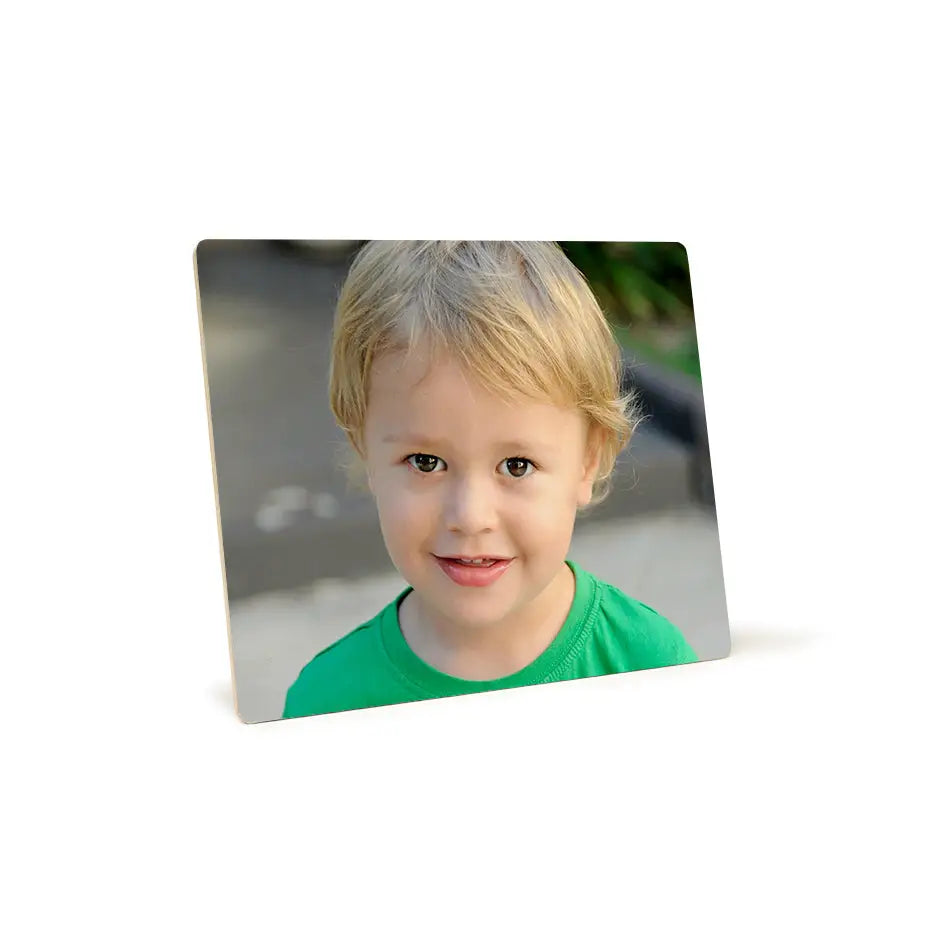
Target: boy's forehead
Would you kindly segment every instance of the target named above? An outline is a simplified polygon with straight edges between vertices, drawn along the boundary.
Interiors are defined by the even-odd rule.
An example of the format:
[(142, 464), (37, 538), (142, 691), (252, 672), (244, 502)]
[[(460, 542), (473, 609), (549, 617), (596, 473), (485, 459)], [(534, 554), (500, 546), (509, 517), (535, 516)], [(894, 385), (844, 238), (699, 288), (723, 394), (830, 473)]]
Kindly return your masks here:
[(414, 390), (432, 378), (440, 377), (443, 372), (447, 381), (459, 380), (469, 384), (469, 379), (455, 363), (451, 357), (432, 353), (421, 345), (407, 350), (399, 349), (387, 350), (378, 355), (372, 363), (369, 377), (371, 385), (391, 385), (400, 390)]
[(387, 358), (376, 369), (366, 412), (366, 424), (373, 439), (384, 444), (404, 444), (422, 447), (467, 445), (524, 450), (536, 448), (542, 452), (569, 445), (571, 433), (578, 433), (585, 421), (581, 412), (574, 407), (563, 407), (551, 401), (516, 395), (509, 398), (484, 386), (481, 382), (467, 375), (453, 362), (414, 362), (415, 368), (402, 367), (402, 359)]
[(383, 411), (398, 410), (435, 412), (441, 408), (472, 404), (489, 412), (507, 415), (520, 407), (547, 402), (529, 397), (522, 392), (497, 389), (481, 375), (475, 375), (465, 369), (454, 358), (447, 356), (430, 357), (426, 353), (406, 354), (402, 352), (382, 355), (373, 365), (369, 383), (368, 406), (369, 411), (375, 406)]
[(533, 398), (520, 389), (503, 388), (495, 389), (492, 379), (465, 367), (450, 354), (442, 353), (433, 354), (421, 347), (407, 351), (394, 350), (381, 353), (372, 364), (368, 380), (369, 389), (382, 394), (409, 395), (414, 401), (424, 397), (435, 398), (441, 393), (456, 393), (479, 399), (488, 399), (510, 406), (520, 403), (547, 401), (543, 398)]

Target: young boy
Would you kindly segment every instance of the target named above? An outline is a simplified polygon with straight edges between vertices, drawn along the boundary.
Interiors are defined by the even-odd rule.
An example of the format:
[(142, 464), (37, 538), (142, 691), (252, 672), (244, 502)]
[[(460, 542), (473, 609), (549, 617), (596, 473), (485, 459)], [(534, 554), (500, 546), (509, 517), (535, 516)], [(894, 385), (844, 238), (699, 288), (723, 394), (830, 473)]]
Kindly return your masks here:
[(608, 325), (584, 279), (555, 244), (540, 242), (370, 242), (357, 255), (337, 303), (329, 393), (333, 412), (354, 448), (375, 499), (387, 553), (410, 587), (375, 617), (314, 657), (287, 692), (285, 718), (673, 665), (698, 660), (680, 632), (659, 614), (566, 560), (577, 512), (605, 496), (618, 452), (626, 445), (636, 422), (631, 399), (620, 397), (620, 355)]

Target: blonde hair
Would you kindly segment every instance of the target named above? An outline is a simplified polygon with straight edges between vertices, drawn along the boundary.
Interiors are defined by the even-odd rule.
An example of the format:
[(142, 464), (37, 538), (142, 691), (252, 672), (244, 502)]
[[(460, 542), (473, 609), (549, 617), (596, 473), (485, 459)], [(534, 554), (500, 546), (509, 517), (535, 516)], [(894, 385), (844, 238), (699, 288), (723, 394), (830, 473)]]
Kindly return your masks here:
[(582, 275), (554, 242), (474, 241), (371, 241), (364, 246), (354, 260), (340, 294), (336, 311), (330, 371), (330, 404), (337, 422), (361, 456), (371, 367), (378, 354), (428, 348), (431, 355), (451, 355), (465, 371), (510, 399), (523, 396), (580, 408), (597, 434), (599, 458), (592, 505), (607, 496), (617, 456), (626, 447), (639, 418), (632, 393), (622, 397), (620, 349), (601, 309)]

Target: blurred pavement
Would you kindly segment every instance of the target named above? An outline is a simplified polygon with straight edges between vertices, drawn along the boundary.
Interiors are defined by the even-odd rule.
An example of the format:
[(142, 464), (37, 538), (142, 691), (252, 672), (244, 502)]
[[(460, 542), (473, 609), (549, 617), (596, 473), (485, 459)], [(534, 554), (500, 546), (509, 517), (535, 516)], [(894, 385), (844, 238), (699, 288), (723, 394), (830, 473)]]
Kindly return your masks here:
[[(586, 569), (663, 614), (679, 627), (702, 660), (724, 657), (729, 651), (729, 633), (721, 562), (715, 515), (708, 509), (691, 506), (640, 516), (593, 522), (576, 531), (569, 557)], [(230, 604), (232, 650), (236, 671), (240, 714), (248, 723), (280, 719), (285, 692), (300, 670), (315, 654), (379, 612), (407, 585), (394, 571), (353, 579), (322, 579), (301, 588), (257, 595)]]

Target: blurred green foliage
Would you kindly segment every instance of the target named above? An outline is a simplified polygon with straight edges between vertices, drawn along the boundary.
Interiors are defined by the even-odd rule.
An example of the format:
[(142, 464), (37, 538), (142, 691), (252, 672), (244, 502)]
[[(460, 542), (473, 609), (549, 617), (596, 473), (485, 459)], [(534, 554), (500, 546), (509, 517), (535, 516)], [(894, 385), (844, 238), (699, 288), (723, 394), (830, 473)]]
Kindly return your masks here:
[(701, 379), (686, 249), (678, 242), (608, 242), (564, 241), (559, 245), (588, 281), (622, 345), (636, 355)]
[(562, 249), (588, 280), (601, 305), (612, 319), (626, 325), (645, 325), (660, 324), (681, 325), (694, 321), (686, 250), (679, 242), (598, 242), (568, 241), (559, 243)]

